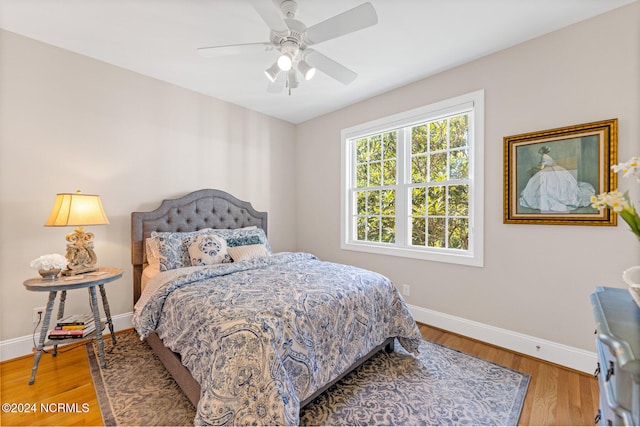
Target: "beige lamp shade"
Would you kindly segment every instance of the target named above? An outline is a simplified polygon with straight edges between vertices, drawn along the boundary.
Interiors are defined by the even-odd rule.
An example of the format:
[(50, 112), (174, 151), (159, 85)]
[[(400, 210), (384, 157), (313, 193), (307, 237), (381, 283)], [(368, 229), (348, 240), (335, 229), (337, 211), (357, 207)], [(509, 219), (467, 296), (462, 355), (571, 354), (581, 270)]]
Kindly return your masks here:
[(99, 225), (110, 224), (103, 209), (101, 200), (99, 195), (82, 194), (79, 190), (75, 193), (58, 193), (53, 208), (44, 226), (76, 226)]
[(69, 226), (77, 226), (74, 232), (67, 234), (66, 239), (68, 243), (66, 255), (67, 261), (67, 269), (61, 273), (65, 275), (73, 275), (97, 270), (96, 264), (97, 258), (94, 249), (94, 235), (84, 230), (83, 226), (110, 224), (103, 209), (100, 196), (84, 194), (78, 191), (74, 193), (61, 193), (57, 194), (53, 209), (44, 225), (56, 227)]

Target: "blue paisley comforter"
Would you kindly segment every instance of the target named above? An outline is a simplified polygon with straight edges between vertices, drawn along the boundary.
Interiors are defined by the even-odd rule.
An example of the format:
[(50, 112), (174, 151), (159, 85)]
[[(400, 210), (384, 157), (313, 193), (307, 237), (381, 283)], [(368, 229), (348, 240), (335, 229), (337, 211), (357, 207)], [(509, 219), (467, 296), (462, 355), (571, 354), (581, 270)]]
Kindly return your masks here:
[(388, 337), (398, 337), (401, 346), (415, 353), (421, 336), (402, 298), (387, 278), (376, 273), (355, 267), (319, 261), (315, 256), (304, 253), (279, 253), (269, 257), (233, 263), (180, 269), (170, 274), (162, 273), (148, 284), (134, 311), (133, 323), (142, 339), (156, 331), (167, 347), (181, 354), (182, 361), (202, 387), (195, 421), (196, 425), (295, 425), (299, 423), (300, 402), (332, 380)]

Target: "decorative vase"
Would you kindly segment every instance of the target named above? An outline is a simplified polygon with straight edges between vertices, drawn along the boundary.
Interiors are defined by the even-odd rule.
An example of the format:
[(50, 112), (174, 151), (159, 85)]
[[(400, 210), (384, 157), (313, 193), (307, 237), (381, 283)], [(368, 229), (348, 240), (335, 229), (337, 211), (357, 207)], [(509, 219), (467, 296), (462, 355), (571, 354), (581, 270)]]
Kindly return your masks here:
[(52, 281), (57, 280), (59, 273), (60, 275), (61, 269), (49, 269), (47, 270), (43, 269), (39, 269), (38, 272), (42, 278), (44, 280), (48, 280)]
[(631, 267), (624, 271), (622, 276), (624, 281), (628, 285), (630, 294), (637, 305), (640, 307), (640, 266)]

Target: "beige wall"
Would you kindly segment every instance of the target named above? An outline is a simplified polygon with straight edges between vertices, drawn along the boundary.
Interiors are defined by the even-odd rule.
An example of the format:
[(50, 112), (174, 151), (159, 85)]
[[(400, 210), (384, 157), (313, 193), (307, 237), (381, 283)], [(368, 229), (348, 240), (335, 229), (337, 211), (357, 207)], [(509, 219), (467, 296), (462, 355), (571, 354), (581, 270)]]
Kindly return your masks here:
[[(398, 285), (411, 284), (411, 296), (406, 298), (411, 305), (566, 345), (594, 351), (594, 325), (588, 295), (599, 285), (624, 287), (620, 275), (625, 268), (640, 263), (640, 245), (623, 222), (617, 227), (506, 225), (502, 223), (503, 184), (503, 136), (614, 118), (619, 118), (619, 154), (621, 161), (640, 153), (640, 2), (486, 57), (297, 126), (298, 202), (298, 249), (315, 253), (322, 258), (366, 267), (384, 273)], [(480, 89), (485, 89), (485, 267), (478, 268), (340, 250), (340, 129)], [(621, 180), (621, 187), (629, 187), (632, 181)]]
[[(130, 252), (130, 212), (156, 208), (162, 199), (176, 197), (201, 188), (219, 188), (251, 202), (257, 210), (269, 211), (269, 237), (274, 250), (293, 250), (295, 245), (295, 209), (294, 126), (288, 123), (7, 32), (0, 31), (0, 341), (28, 335), (32, 332), (32, 308), (46, 305), (47, 294), (27, 292), (21, 283), (36, 273), (29, 268), (29, 261), (45, 253), (65, 253), (65, 235), (73, 229), (43, 227), (57, 193), (76, 191), (100, 194), (111, 225), (87, 227), (95, 236), (99, 264), (125, 268), (124, 278), (106, 286), (113, 315), (132, 311)], [(73, 291), (68, 294), (68, 312), (87, 311), (87, 291)]]

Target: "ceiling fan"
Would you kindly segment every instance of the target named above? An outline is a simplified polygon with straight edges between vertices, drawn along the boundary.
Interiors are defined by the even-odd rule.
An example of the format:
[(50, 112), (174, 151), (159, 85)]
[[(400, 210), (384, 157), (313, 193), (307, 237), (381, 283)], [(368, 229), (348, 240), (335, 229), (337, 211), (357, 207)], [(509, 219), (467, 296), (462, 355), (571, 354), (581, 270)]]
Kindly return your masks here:
[(221, 55), (240, 54), (254, 51), (275, 50), (279, 55), (275, 63), (264, 71), (269, 81), (268, 92), (278, 92), (287, 87), (290, 96), (292, 89), (298, 87), (298, 72), (305, 80), (309, 80), (314, 76), (316, 69), (346, 85), (357, 79), (358, 74), (310, 47), (310, 46), (354, 32), (377, 24), (378, 18), (374, 8), (369, 1), (310, 27), (295, 19), (298, 5), (296, 0), (276, 0), (279, 4), (279, 11), (273, 0), (248, 0), (270, 29), (270, 42), (263, 42), (205, 47), (197, 49), (200, 55), (206, 57), (216, 57)]

